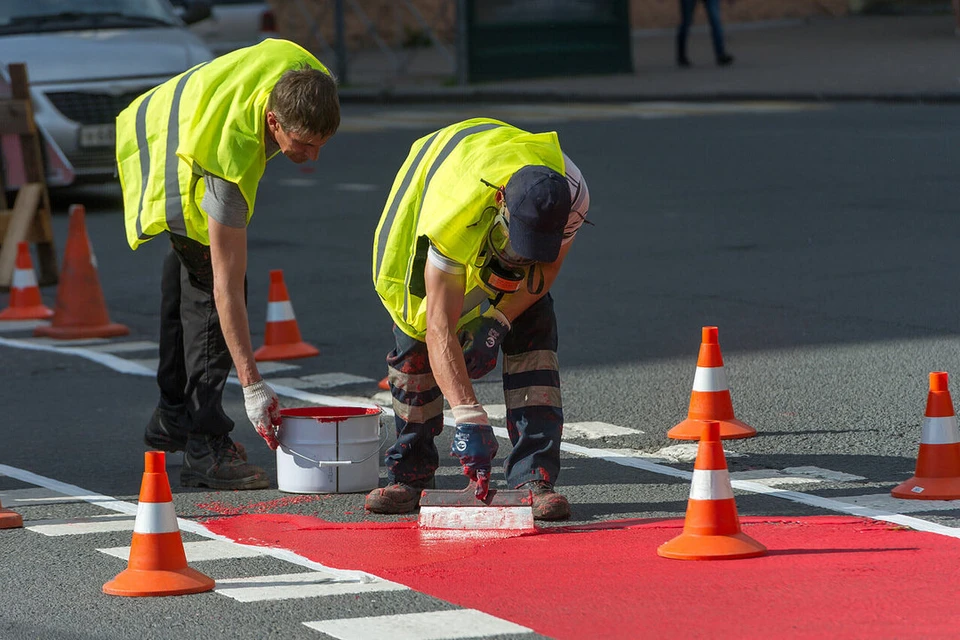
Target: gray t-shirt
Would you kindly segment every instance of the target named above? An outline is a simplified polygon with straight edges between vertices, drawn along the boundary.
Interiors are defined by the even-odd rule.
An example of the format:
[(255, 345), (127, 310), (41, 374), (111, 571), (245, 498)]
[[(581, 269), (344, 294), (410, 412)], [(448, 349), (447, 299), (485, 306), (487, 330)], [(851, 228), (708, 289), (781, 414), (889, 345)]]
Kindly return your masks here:
[[(195, 164), (193, 170), (195, 174), (203, 177), (205, 185), (205, 192), (200, 204), (201, 209), (211, 218), (226, 226), (236, 228), (246, 228), (248, 207), (238, 185), (210, 173)], [(267, 136), (265, 147), (265, 153), (268, 160), (279, 150), (279, 145)]]

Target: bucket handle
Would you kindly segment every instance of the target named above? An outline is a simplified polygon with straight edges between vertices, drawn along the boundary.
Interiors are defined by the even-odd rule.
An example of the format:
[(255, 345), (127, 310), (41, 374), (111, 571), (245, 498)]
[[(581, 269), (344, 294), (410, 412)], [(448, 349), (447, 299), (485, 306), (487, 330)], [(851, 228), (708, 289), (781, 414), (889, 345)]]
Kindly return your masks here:
[(284, 446), (289, 452), (298, 457), (307, 461), (315, 464), (322, 468), (324, 466), (339, 466), (363, 463), (379, 453), (387, 439), (387, 429), (381, 426), (381, 430), (383, 434), (376, 449), (370, 454), (359, 460), (353, 460), (321, 461), (315, 460), (298, 452), (292, 448), (284, 444), (280, 439), (278, 433), (278, 440), (281, 446)]

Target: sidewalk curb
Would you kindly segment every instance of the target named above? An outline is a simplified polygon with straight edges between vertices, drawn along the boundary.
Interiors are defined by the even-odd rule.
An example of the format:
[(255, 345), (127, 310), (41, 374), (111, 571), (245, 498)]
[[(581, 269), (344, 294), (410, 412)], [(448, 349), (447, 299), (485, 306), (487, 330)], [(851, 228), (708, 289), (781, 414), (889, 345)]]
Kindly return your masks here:
[(433, 91), (406, 91), (386, 88), (365, 90), (361, 89), (340, 90), (340, 101), (346, 104), (422, 104), (426, 103), (449, 104), (480, 103), (599, 103), (667, 102), (806, 102), (934, 104), (960, 104), (960, 92), (939, 92), (935, 91), (863, 93), (799, 91), (795, 92), (735, 92), (676, 94), (622, 94), (572, 93), (568, 91), (543, 91), (537, 92), (494, 89), (456, 89)]

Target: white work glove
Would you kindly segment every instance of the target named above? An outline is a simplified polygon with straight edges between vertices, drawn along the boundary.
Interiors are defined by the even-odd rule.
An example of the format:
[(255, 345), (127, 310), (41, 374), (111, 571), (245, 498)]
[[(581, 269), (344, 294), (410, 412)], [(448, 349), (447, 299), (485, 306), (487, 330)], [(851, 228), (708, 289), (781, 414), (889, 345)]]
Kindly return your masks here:
[(277, 438), (277, 428), (281, 423), (279, 399), (273, 389), (262, 380), (243, 387), (244, 402), (247, 415), (259, 435), (264, 439), (271, 450), (276, 450), (280, 444)]

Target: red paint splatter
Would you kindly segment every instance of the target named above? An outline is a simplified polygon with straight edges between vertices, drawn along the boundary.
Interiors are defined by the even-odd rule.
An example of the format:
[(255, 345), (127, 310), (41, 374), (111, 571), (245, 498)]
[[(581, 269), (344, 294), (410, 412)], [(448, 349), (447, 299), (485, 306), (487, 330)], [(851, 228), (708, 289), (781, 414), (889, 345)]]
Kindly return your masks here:
[(196, 503), (197, 508), (212, 512), (220, 516), (232, 516), (252, 514), (261, 514), (270, 513), (280, 508), (311, 503), (329, 499), (330, 495), (318, 494), (287, 496), (273, 500), (237, 505), (220, 502)]

